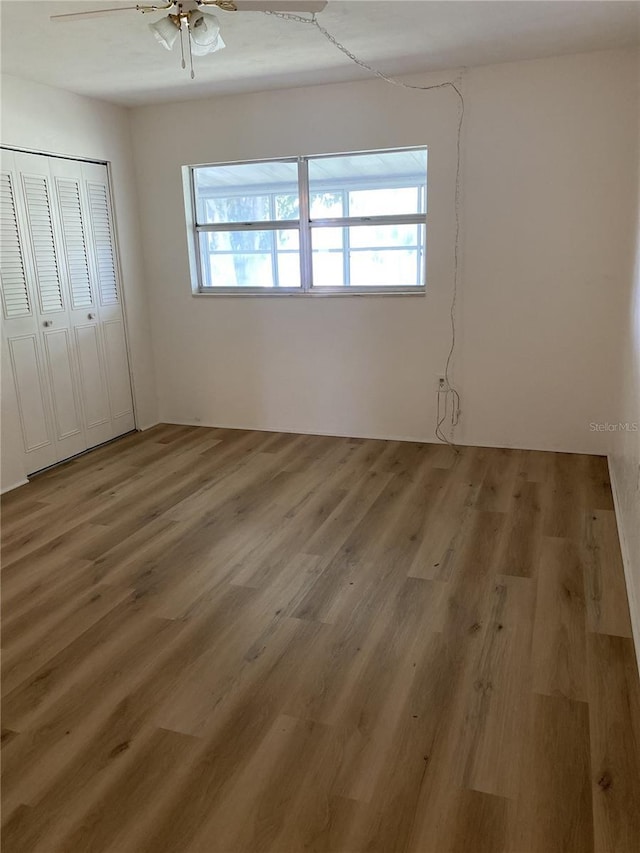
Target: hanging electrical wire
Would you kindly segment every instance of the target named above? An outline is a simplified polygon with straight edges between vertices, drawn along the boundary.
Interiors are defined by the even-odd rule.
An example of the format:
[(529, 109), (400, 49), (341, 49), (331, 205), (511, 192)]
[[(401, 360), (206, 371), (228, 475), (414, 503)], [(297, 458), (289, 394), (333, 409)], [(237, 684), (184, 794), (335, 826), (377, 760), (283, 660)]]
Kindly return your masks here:
[(456, 346), (456, 314), (459, 280), (460, 232), (460, 190), (461, 168), (461, 144), (465, 105), (463, 94), (458, 85), (451, 80), (424, 86), (406, 83), (392, 78), (360, 59), (333, 36), (317, 19), (316, 12), (309, 17), (288, 13), (266, 10), (264, 14), (297, 23), (313, 26), (321, 35), (355, 64), (387, 83), (396, 87), (424, 91), (449, 88), (456, 94), (459, 100), (456, 152), (455, 194), (454, 205), (455, 213), (454, 272), (450, 313), (451, 340), (444, 371), (445, 389), (438, 389), (435, 434), (438, 439), (458, 452), (456, 444), (444, 432), (448, 409), (451, 403), (450, 425), (452, 434), (459, 421), (460, 411), (460, 395), (451, 380), (451, 368)]

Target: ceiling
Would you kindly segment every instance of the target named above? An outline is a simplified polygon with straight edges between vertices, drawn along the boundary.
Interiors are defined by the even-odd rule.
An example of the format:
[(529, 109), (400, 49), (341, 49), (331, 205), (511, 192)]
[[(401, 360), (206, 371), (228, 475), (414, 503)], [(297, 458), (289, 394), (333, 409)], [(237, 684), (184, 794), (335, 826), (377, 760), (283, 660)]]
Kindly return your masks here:
[[(158, 45), (147, 26), (164, 14), (144, 15), (132, 10), (94, 19), (53, 24), (48, 15), (135, 4), (135, 0), (1, 0), (2, 72), (126, 105), (135, 105), (211, 95), (364, 79), (368, 76), (312, 27), (256, 12), (227, 13), (216, 10), (227, 49), (195, 59), (196, 79), (181, 69), (179, 49), (168, 52)], [(388, 74), (444, 69), (638, 45), (640, 38), (640, 2), (537, 0), (486, 2), (479, 0), (407, 0), (352, 0), (348, 2), (330, 1), (317, 20), (354, 54)]]

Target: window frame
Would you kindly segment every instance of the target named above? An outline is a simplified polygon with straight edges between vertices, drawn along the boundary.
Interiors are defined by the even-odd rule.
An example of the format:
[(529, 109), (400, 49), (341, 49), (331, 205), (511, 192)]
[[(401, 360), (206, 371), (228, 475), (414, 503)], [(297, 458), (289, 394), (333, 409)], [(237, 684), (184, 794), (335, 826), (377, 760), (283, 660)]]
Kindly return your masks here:
[[(428, 154), (428, 145), (289, 157), (227, 161), (193, 165), (183, 167), (183, 177), (192, 290), (193, 296), (222, 296), (226, 297), (267, 296), (323, 297), (328, 296), (425, 295), (427, 290), (427, 234), (428, 160), (424, 183), (416, 187), (419, 193), (424, 193), (425, 209), (423, 213), (368, 216), (350, 216), (311, 219), (310, 212), (309, 162), (321, 159), (372, 154), (385, 154), (409, 151), (424, 151)], [(423, 274), (423, 283), (418, 285), (371, 285), (357, 286), (349, 284), (330, 286), (314, 285), (312, 237), (314, 229), (331, 228), (343, 228), (343, 236), (351, 226), (415, 225), (417, 231), (424, 227), (424, 243), (416, 245), (418, 252), (416, 261)], [(196, 170), (211, 167), (287, 162), (297, 164), (299, 208), (298, 219), (198, 224), (197, 217)], [(296, 230), (299, 236), (300, 287), (264, 286), (218, 286), (205, 284), (202, 261), (201, 234), (212, 232), (269, 231), (275, 234), (282, 230)], [(350, 248), (343, 237), (342, 254), (344, 264), (350, 264)], [(355, 188), (344, 182), (334, 191), (349, 192)], [(401, 250), (405, 247), (361, 247), (362, 251), (390, 248)], [(390, 186), (403, 187), (406, 183), (391, 181)]]

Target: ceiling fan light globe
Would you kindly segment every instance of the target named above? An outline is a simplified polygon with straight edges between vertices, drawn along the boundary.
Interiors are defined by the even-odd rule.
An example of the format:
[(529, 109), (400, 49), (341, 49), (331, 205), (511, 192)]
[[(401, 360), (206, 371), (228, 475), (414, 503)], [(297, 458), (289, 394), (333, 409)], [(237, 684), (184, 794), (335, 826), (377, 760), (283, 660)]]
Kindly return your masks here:
[[(189, 28), (189, 32), (192, 44), (192, 51), (198, 55), (205, 53), (213, 52), (225, 46), (220, 37), (220, 27), (218, 19), (212, 14), (204, 13), (198, 9), (189, 14), (188, 22)], [(194, 47), (198, 48), (200, 52), (196, 52)], [(222, 43), (217, 47), (218, 42)]]
[(217, 51), (222, 49), (226, 46), (221, 36), (218, 36), (215, 42), (207, 45), (199, 45), (192, 41), (191, 46), (191, 51), (194, 56), (203, 56)]
[(172, 50), (173, 46), (176, 41), (180, 31), (179, 28), (169, 16), (167, 16), (154, 23), (149, 24), (149, 28), (152, 32), (159, 43), (167, 50)]

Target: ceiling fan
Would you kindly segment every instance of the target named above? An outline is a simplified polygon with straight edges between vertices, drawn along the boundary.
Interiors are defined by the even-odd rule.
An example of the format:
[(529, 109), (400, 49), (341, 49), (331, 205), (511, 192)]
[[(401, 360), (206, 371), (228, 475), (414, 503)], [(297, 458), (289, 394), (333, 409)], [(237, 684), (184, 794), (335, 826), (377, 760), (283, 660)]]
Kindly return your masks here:
[(187, 32), (187, 38), (192, 80), (195, 76), (193, 66), (193, 55), (202, 56), (224, 48), (225, 44), (220, 34), (220, 26), (217, 17), (203, 10), (215, 7), (225, 12), (259, 11), (264, 12), (316, 13), (322, 11), (327, 4), (326, 0), (168, 0), (155, 4), (142, 4), (54, 15), (50, 16), (50, 21), (60, 23), (89, 19), (126, 11), (137, 11), (144, 14), (165, 11), (170, 13), (149, 26), (158, 42), (168, 50), (172, 50), (179, 36), (182, 56), (182, 67), (186, 68), (183, 33)]

